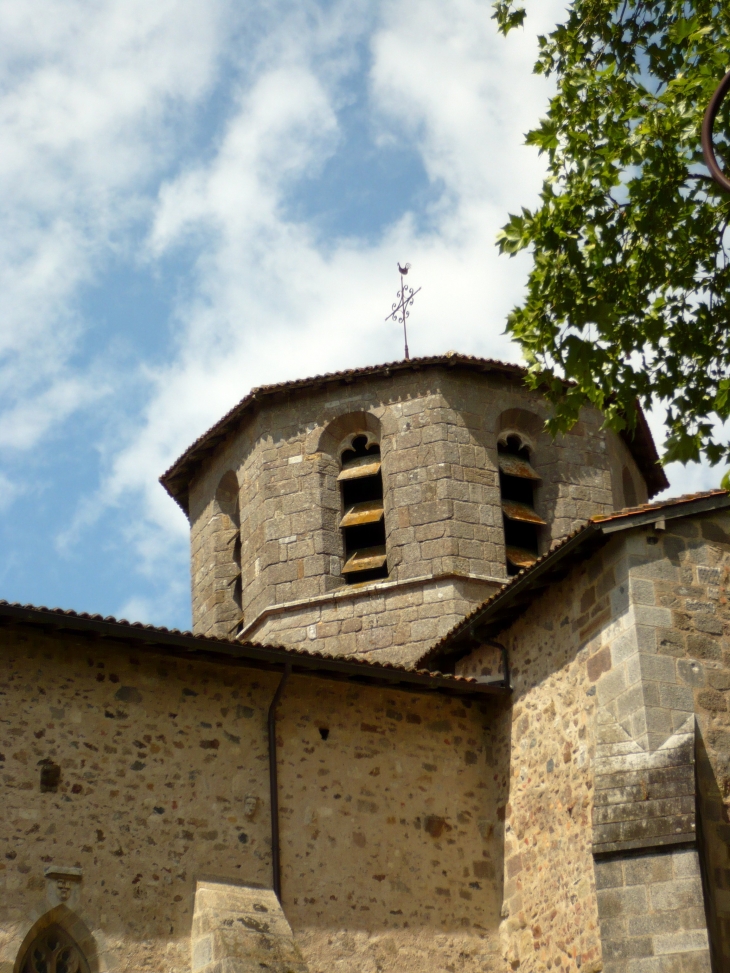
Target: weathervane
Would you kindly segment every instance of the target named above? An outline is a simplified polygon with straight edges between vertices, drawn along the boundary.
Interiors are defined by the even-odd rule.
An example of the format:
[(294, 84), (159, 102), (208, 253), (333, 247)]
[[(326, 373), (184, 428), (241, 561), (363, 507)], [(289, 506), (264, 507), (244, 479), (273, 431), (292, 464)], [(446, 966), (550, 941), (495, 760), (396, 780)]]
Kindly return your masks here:
[(403, 279), (407, 275), (411, 265), (407, 262), (403, 268), (398, 262), (398, 269), (401, 276), (401, 286), (399, 292), (397, 292), (398, 301), (393, 303), (391, 312), (385, 319), (385, 321), (391, 320), (403, 324), (405, 349), (405, 359), (409, 361), (409, 352), (407, 340), (407, 335), (406, 322), (410, 312), (408, 309), (413, 303), (414, 297), (421, 289), (420, 287), (414, 291), (414, 289), (406, 286)]

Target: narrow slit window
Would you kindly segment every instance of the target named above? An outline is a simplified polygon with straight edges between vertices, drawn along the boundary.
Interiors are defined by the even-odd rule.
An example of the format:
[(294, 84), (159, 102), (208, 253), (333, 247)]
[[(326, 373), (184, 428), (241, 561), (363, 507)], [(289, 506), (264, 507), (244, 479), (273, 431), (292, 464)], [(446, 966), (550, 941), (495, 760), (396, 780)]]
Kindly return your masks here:
[(340, 522), (345, 552), (345, 562), (342, 572), (347, 584), (360, 583), (387, 577), (388, 571), (386, 550), (380, 448), (377, 443), (368, 444), (367, 436), (356, 436), (351, 446), (344, 450), (341, 456), (341, 469), (338, 479), (341, 491), (343, 515)]
[(546, 522), (534, 510), (534, 489), (541, 479), (530, 464), (529, 449), (523, 444), (517, 435), (507, 437), (506, 441), (498, 444), (498, 455), (501, 499), (503, 516), (507, 574), (511, 576), (535, 563), (539, 549), (539, 530)]

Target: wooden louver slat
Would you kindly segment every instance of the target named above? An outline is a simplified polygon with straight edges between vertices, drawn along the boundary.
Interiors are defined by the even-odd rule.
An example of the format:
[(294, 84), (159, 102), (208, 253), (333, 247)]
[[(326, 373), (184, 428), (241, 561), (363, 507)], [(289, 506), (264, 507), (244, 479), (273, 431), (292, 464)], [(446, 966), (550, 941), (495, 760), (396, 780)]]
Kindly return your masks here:
[(339, 481), (377, 475), (381, 468), (380, 456), (365, 456), (359, 457), (345, 464), (338, 476)]
[(342, 570), (344, 574), (370, 570), (382, 567), (386, 562), (387, 558), (386, 551), (384, 546), (377, 546), (356, 551), (347, 561)]
[(526, 504), (517, 501), (504, 499), (502, 503), (503, 514), (509, 519), (539, 525), (544, 525), (547, 523), (541, 518), (540, 518), (533, 508)]
[(542, 479), (533, 468), (528, 461), (512, 454), (504, 453), (499, 453), (498, 458), (499, 469), (506, 475), (537, 481)]
[(505, 549), (507, 558), (516, 568), (521, 569), (527, 568), (531, 566), (537, 561), (538, 555), (534, 552), (517, 547), (509, 546)]
[(375, 499), (354, 504), (346, 511), (340, 522), (340, 527), (347, 527), (358, 526), (371, 523), (376, 523), (381, 520), (384, 514), (382, 499)]

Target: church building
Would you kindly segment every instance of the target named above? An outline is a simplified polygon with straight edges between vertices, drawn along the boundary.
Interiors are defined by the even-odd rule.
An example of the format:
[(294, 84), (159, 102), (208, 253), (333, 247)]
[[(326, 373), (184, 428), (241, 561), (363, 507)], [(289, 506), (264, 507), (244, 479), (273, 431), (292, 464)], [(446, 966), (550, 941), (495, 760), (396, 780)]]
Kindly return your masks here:
[(730, 496), (723, 490), (652, 502), (668, 485), (644, 416), (623, 436), (604, 428), (601, 414), (587, 407), (570, 433), (553, 440), (544, 430), (550, 407), (519, 366), (450, 353), (256, 388), (183, 454), (160, 481), (191, 522), (192, 633), (0, 601), (0, 776), (0, 973), (650, 973), (728, 973), (730, 953)]

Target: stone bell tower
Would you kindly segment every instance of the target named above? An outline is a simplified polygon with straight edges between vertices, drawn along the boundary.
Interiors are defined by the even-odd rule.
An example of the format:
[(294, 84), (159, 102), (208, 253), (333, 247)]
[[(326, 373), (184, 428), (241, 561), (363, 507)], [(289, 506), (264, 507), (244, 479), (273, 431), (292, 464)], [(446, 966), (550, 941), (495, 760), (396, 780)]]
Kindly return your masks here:
[(522, 367), (450, 353), (256, 388), (182, 455), (160, 481), (190, 517), (191, 528), (193, 622), (196, 633), (280, 644), (340, 655), (411, 664), (452, 627), (508, 580), (591, 516), (642, 503), (667, 485), (643, 415), (631, 440), (602, 429), (602, 415), (587, 408), (570, 434), (553, 441), (543, 430), (549, 409), (539, 392), (526, 389)]

